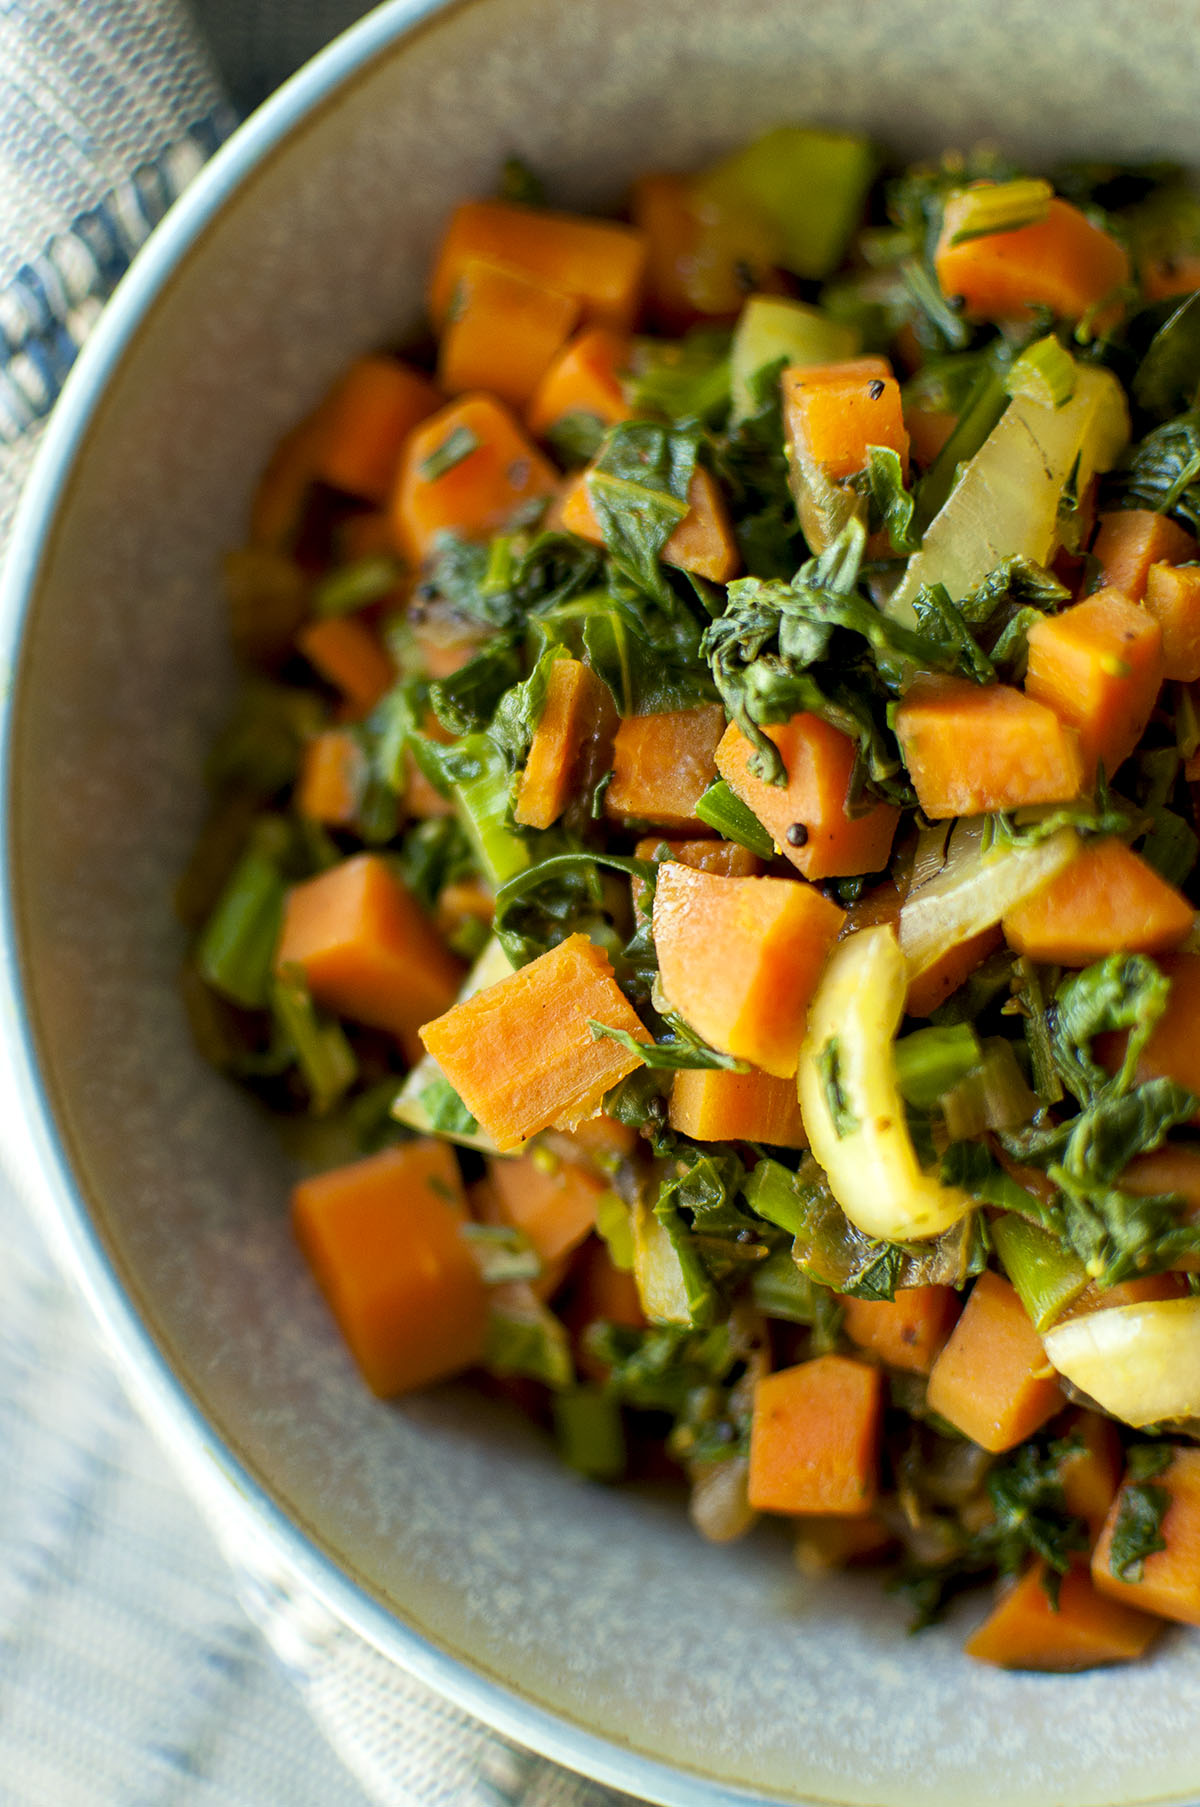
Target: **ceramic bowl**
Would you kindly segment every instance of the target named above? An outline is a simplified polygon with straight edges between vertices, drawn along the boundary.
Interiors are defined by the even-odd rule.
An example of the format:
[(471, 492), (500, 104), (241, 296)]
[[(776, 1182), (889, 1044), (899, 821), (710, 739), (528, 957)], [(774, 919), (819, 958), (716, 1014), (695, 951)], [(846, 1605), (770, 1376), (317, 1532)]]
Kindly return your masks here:
[(169, 899), (202, 811), (199, 768), (232, 694), (217, 560), (242, 537), (250, 487), (271, 446), (349, 358), (417, 321), (431, 246), (453, 201), (489, 189), (502, 156), (521, 153), (569, 207), (607, 202), (649, 166), (688, 167), (784, 119), (867, 127), (905, 154), (990, 136), (1039, 157), (1195, 158), (1194, 8), (1161, 0), (1081, 0), (1057, 9), (1017, 0), (502, 0), (393, 0), (308, 67), (217, 155), (135, 264), (70, 381), (24, 503), (3, 606), (4, 657), (13, 674), (7, 711), (6, 1024), (49, 1215), (154, 1423), (282, 1569), (393, 1658), (515, 1738), (646, 1799), (690, 1807), (729, 1802), (1101, 1804), (1184, 1801), (1200, 1793), (1200, 1639), (1174, 1632), (1145, 1665), (1073, 1678), (1016, 1677), (974, 1666), (960, 1654), (961, 1620), (909, 1641), (903, 1606), (867, 1578), (803, 1581), (770, 1531), (730, 1549), (698, 1542), (676, 1500), (598, 1489), (562, 1471), (536, 1434), (460, 1388), (385, 1406), (367, 1396), (294, 1249), (285, 1217), (288, 1164), (272, 1127), (193, 1053), (176, 986), (182, 944)]

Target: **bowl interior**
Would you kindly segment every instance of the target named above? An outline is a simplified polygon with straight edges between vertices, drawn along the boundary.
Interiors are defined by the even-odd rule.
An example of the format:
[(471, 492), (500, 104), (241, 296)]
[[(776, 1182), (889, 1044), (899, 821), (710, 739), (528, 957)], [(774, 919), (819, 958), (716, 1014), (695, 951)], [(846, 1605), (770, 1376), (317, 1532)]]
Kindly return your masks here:
[[(717, 1801), (733, 1786), (770, 1802), (1126, 1802), (1185, 1798), (1196, 1785), (1200, 1639), (1169, 1636), (1156, 1659), (1125, 1674), (1041, 1679), (985, 1672), (959, 1655), (960, 1626), (906, 1640), (903, 1608), (868, 1579), (813, 1585), (793, 1571), (782, 1535), (716, 1550), (696, 1540), (675, 1500), (593, 1489), (561, 1471), (533, 1431), (456, 1388), (388, 1407), (366, 1397), (291, 1242), (284, 1211), (289, 1165), (273, 1128), (192, 1052), (176, 985), (182, 945), (168, 902), (204, 805), (198, 774), (233, 687), (217, 579), (219, 555), (242, 538), (249, 488), (274, 442), (354, 352), (392, 339), (418, 319), (430, 248), (450, 204), (491, 187), (500, 158), (515, 150), (544, 172), (563, 205), (606, 202), (642, 169), (687, 165), (786, 118), (865, 126), (904, 153), (990, 136), (1037, 156), (1195, 157), (1194, 89), (1176, 5), (1095, 0), (1053, 13), (1029, 3), (779, 5), (776, 0), (467, 0), (403, 31), (414, 6), (390, 8), (392, 44), (265, 147), (252, 171), (184, 249), (126, 343), (112, 344), (101, 398), (63, 458), (64, 485), (37, 574), (19, 666), (11, 755), (12, 887), (20, 971), (47, 1103), (79, 1190), (55, 1203), (78, 1247), (85, 1222), (164, 1361), (231, 1453), (307, 1538), (317, 1571), (381, 1609), (367, 1624), (386, 1650), (413, 1658), (405, 1627), (525, 1705), (527, 1734), (664, 1801)], [(152, 1360), (118, 1321), (127, 1361)], [(609, 1755), (573, 1739), (573, 1727), (611, 1742)]]

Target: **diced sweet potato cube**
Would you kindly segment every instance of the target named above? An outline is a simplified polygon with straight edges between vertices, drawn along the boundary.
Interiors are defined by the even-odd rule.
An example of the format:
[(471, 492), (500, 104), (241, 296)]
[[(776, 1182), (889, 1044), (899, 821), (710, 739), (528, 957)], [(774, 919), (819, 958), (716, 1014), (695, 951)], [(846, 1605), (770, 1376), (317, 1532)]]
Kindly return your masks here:
[(1085, 842), (1074, 859), (1051, 881), (1007, 914), (1003, 921), (1004, 936), (1017, 952), (1037, 961), (1083, 967), (1118, 950), (1158, 955), (1179, 946), (1192, 928), (1195, 914), (1188, 900), (1119, 839), (1107, 838)]
[(700, 1142), (740, 1140), (784, 1147), (801, 1148), (808, 1146), (794, 1081), (753, 1070), (743, 1073), (719, 1069), (686, 1069), (675, 1073), (669, 1104), (670, 1127)]
[(962, 1314), (931, 1371), (928, 1390), (929, 1407), (986, 1450), (998, 1452), (1017, 1446), (1063, 1407), (1063, 1397), (1038, 1336), (1016, 1292), (1008, 1282), (988, 1270), (977, 1278)]
[(1141, 602), (1145, 595), (1150, 570), (1156, 563), (1181, 564), (1197, 556), (1196, 540), (1165, 514), (1139, 509), (1122, 509), (1101, 514), (1092, 551), (1101, 568), (1100, 586), (1116, 588), (1130, 601)]
[(878, 1356), (887, 1366), (927, 1375), (948, 1339), (959, 1313), (960, 1301), (953, 1287), (941, 1285), (925, 1285), (897, 1290), (892, 1300), (868, 1300), (842, 1296), (843, 1329), (850, 1341)]
[(505, 528), (528, 503), (555, 495), (559, 481), (558, 473), (536, 448), (501, 403), (489, 395), (473, 394), (461, 397), (421, 424), (407, 439), (392, 500), (392, 518), (399, 546), (415, 566), (428, 556), (443, 531), (483, 540)]
[(456, 994), (464, 970), (445, 947), (416, 902), (381, 855), (363, 853), (293, 887), (288, 892), (276, 962), (280, 970), (293, 963), (301, 968), (314, 1000), (342, 1016), (396, 1034), (410, 1060), (420, 1055), (415, 1030), (432, 1014), (444, 1009)]
[(506, 1221), (524, 1233), (545, 1265), (554, 1264), (580, 1244), (595, 1226), (598, 1201), (605, 1189), (602, 1180), (580, 1162), (546, 1158), (546, 1151), (490, 1161), (489, 1175)]
[(750, 1450), (749, 1501), (758, 1511), (855, 1517), (871, 1513), (876, 1496), (882, 1384), (880, 1369), (832, 1353), (765, 1377), (755, 1387)]
[(488, 1310), (486, 1288), (462, 1230), (466, 1215), (458, 1166), (450, 1146), (431, 1139), (410, 1142), (300, 1183), (291, 1195), (294, 1232), (368, 1385), (383, 1398), (456, 1374), (482, 1359)]
[[(544, 705), (532, 738), (513, 809), (515, 821), (522, 825), (545, 830), (560, 817), (574, 793), (585, 751), (590, 742), (603, 749), (609, 748), (618, 725), (617, 713), (609, 688), (585, 663), (569, 658), (558, 659), (550, 668)], [(602, 771), (607, 768), (608, 755), (605, 750)]]
[(462, 1001), (422, 1028), (420, 1037), (455, 1090), (501, 1151), (509, 1150), (547, 1126), (570, 1127), (595, 1113), (604, 1094), (639, 1065), (639, 1058), (610, 1037), (595, 1037), (589, 1025), (592, 1019), (644, 1042), (652, 1039), (616, 984), (607, 956), (582, 934), (574, 934), (508, 977)]
[(474, 258), (507, 265), (578, 299), (584, 323), (626, 332), (633, 326), (640, 302), (646, 255), (645, 237), (637, 228), (597, 219), (546, 211), (499, 201), (468, 201), (456, 207), (440, 246), (430, 286), (430, 317), (439, 329), (452, 309), (455, 292), (465, 264)]
[(609, 819), (643, 821), (676, 831), (703, 830), (704, 825), (695, 815), (695, 804), (716, 776), (715, 752), (726, 721), (721, 704), (706, 704), (694, 708), (624, 718), (617, 729), (613, 749), (613, 776), (605, 795), (605, 812)]
[(577, 298), (515, 268), (479, 259), (466, 259), (461, 268), (455, 290), (455, 301), (441, 338), (438, 378), (447, 395), (485, 389), (513, 408), (524, 409), (574, 328), (581, 308)]
[(1025, 684), (1026, 695), (1051, 708), (1063, 724), (1076, 732), (1088, 782), (1101, 762), (1109, 777), (1119, 769), (1143, 735), (1163, 681), (1162, 631), (1154, 618), (1114, 589), (1101, 590), (1057, 616), (1038, 618), (1028, 632), (1029, 661)]
[(801, 712), (785, 723), (767, 727), (764, 732), (781, 753), (787, 782), (777, 786), (757, 777), (751, 768), (754, 747), (734, 722), (728, 726), (716, 750), (717, 769), (736, 795), (752, 810), (781, 851), (804, 876), (812, 880), (880, 871), (887, 865), (900, 811), (880, 801), (852, 813), (846, 808), (858, 751), (851, 738), (816, 715)]
[(1179, 566), (1157, 562), (1150, 567), (1143, 602), (1147, 611), (1158, 623), (1162, 633), (1164, 677), (1168, 680), (1190, 683), (1200, 679), (1200, 564)]
[(1073, 799), (1082, 789), (1083, 765), (1076, 738), (1050, 707), (1006, 685), (977, 686), (967, 679), (931, 675), (916, 680), (896, 708), (895, 731), (924, 814), (938, 820)]
[(630, 417), (632, 411), (623, 394), (619, 374), (629, 361), (630, 343), (627, 337), (598, 326), (579, 333), (556, 357), (536, 388), (527, 411), (527, 425), (537, 437), (546, 437), (563, 419), (575, 415), (590, 416), (606, 427)]
[(983, 1625), (965, 1642), (965, 1651), (975, 1659), (1010, 1669), (1070, 1673), (1141, 1657), (1161, 1628), (1159, 1620), (1103, 1596), (1094, 1586), (1085, 1566), (1075, 1565), (1060, 1579), (1056, 1606), (1044, 1586), (1044, 1565), (1037, 1559), (1003, 1595)]
[(798, 879), (726, 878), (667, 862), (659, 870), (652, 922), (663, 991), (669, 1005), (711, 1045), (783, 1079), (795, 1074), (810, 1001), (826, 957), (840, 929), (844, 913), (815, 888)]

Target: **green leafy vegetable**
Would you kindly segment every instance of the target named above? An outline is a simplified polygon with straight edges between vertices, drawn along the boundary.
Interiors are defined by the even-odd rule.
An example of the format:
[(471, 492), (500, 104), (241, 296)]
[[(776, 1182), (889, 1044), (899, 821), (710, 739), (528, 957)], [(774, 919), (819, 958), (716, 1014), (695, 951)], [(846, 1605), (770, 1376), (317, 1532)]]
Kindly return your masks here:
[(311, 1107), (314, 1115), (324, 1115), (342, 1098), (357, 1077), (357, 1061), (339, 1021), (331, 1017), (319, 1018), (301, 968), (289, 964), (271, 980), (270, 1002), (273, 1013), (295, 1052), (295, 1057), (311, 1096)]
[(1174, 1450), (1170, 1444), (1147, 1443), (1133, 1445), (1127, 1453), (1127, 1478), (1122, 1490), (1109, 1553), (1109, 1571), (1121, 1581), (1136, 1583), (1142, 1581), (1146, 1557), (1167, 1548), (1161, 1527), (1171, 1502), (1170, 1490), (1155, 1483), (1156, 1478), (1166, 1472), (1173, 1460)]
[(636, 587), (662, 603), (670, 602), (659, 559), (662, 549), (688, 511), (688, 493), (699, 444), (699, 432), (695, 428), (662, 426), (650, 421), (634, 419), (611, 427), (600, 453), (587, 478), (588, 491), (606, 548), (615, 567)]
[(1132, 379), (1131, 392), (1139, 407), (1161, 421), (1194, 404), (1200, 385), (1200, 293), (1195, 292), (1171, 301), (1169, 315), (1158, 328)]
[(701, 327), (676, 342), (641, 338), (634, 343), (630, 372), (625, 385), (628, 400), (637, 412), (659, 415), (671, 421), (715, 422), (729, 409), (731, 378), (729, 357), (730, 333)]
[(957, 662), (940, 647), (890, 619), (855, 590), (864, 541), (862, 524), (852, 521), (836, 544), (801, 568), (791, 582), (742, 578), (729, 584), (727, 612), (707, 627), (701, 646), (726, 709), (755, 748), (750, 767), (767, 782), (784, 782), (783, 759), (762, 729), (802, 711), (814, 712), (856, 740), (865, 776), (875, 791), (902, 803), (912, 801), (895, 740), (884, 718), (886, 698), (900, 688), (906, 661), (945, 669)]
[(1106, 486), (1105, 500), (1108, 504), (1168, 514), (1193, 532), (1200, 532), (1200, 411), (1190, 410), (1158, 427), (1132, 448), (1111, 475)]
[(678, 1039), (649, 1043), (638, 1041), (629, 1033), (589, 1019), (589, 1027), (595, 1039), (612, 1039), (629, 1052), (636, 1054), (645, 1066), (653, 1070), (668, 1071), (717, 1069), (738, 1072), (748, 1071), (745, 1063), (709, 1047), (689, 1033), (680, 1034)]
[(848, 1103), (841, 1081), (840, 1069), (841, 1053), (837, 1039), (831, 1037), (817, 1056), (817, 1066), (824, 1091), (827, 1105), (836, 1135), (840, 1138), (853, 1134), (860, 1126), (859, 1120)]
[(724, 779), (718, 779), (705, 791), (696, 804), (696, 816), (719, 835), (744, 847), (762, 859), (770, 859), (774, 853), (773, 839), (751, 811), (732, 791)]
[(534, 1294), (526, 1284), (517, 1282), (494, 1286), (489, 1297), (489, 1314), (485, 1336), (484, 1363), (498, 1375), (519, 1375), (534, 1379), (554, 1389), (566, 1389), (574, 1383), (574, 1369), (567, 1332), (558, 1318)]

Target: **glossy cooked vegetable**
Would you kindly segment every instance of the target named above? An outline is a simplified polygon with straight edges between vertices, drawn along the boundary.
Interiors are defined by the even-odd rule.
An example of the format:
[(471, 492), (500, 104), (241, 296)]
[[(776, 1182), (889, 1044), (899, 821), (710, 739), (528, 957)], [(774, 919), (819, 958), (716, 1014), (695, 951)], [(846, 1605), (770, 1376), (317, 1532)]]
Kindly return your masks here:
[(923, 1624), (969, 1582), (1000, 1586), (968, 1652), (1005, 1667), (1070, 1670), (1139, 1656), (1164, 1617), (1197, 1623), (1200, 1372), (1200, 968), (1194, 909), (1200, 848), (1200, 334), (1194, 218), (1161, 171), (1031, 173), (983, 150), (888, 174), (869, 195), (879, 156), (855, 135), (787, 124), (697, 172), (650, 171), (633, 186), (627, 222), (544, 208), (532, 173), (510, 165), (502, 198), (467, 198), (449, 219), (429, 277), (429, 339), (355, 360), (270, 460), (225, 577), (246, 690), (210, 764), (215, 803), (178, 899), (194, 941), (184, 992), (203, 1052), (303, 1128), (295, 1233), (368, 1384), (383, 1397), (481, 1367), (551, 1429), (565, 1461), (594, 1482), (678, 1470), (699, 1532), (725, 1542), (769, 1512), (791, 1523), (803, 1574), (868, 1560), (889, 1565)]

